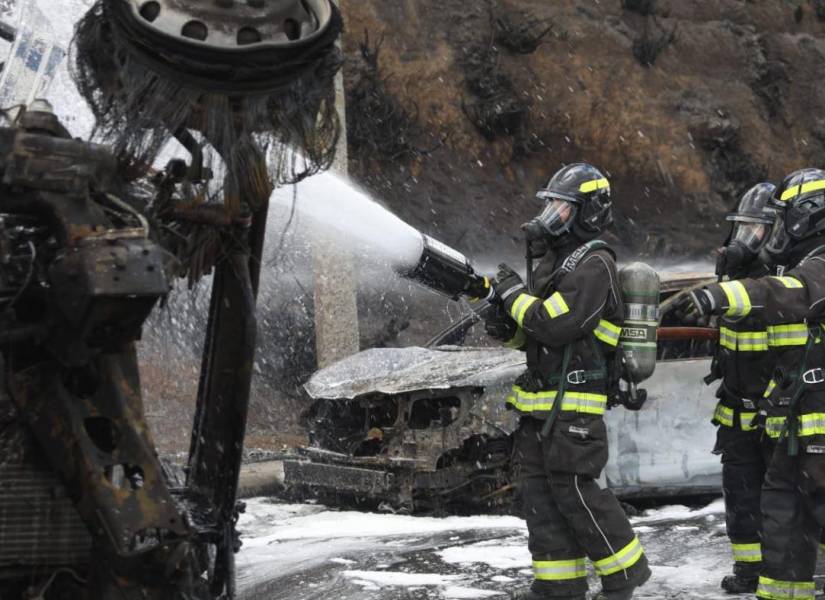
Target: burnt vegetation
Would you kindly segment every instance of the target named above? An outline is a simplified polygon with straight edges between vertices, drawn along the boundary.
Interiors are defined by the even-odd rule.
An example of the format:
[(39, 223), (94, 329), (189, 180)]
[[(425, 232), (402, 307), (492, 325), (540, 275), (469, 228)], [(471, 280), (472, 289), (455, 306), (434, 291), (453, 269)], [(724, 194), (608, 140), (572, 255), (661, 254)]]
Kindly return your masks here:
[(373, 45), (366, 30), (363, 41), (359, 44), (359, 63), (354, 70), (354, 83), (347, 92), (347, 104), (349, 115), (347, 119), (348, 142), (350, 151), (361, 157), (379, 157), (383, 160), (394, 160), (407, 159), (433, 151), (420, 147), (416, 142), (422, 137), (417, 104), (411, 103), (411, 108), (407, 108), (389, 90), (390, 77), (383, 74), (380, 65), (380, 54), (384, 39), (382, 35)]
[(657, 0), (621, 0), (621, 5), (623, 9), (644, 16), (649, 16), (655, 14)]
[(553, 26), (549, 21), (525, 12), (512, 14), (491, 9), (489, 19), (489, 33), (482, 39), (469, 44), (464, 48), (459, 64), (465, 76), (466, 84), (474, 99), (462, 102), (463, 112), (476, 128), (487, 140), (492, 141), (505, 137), (512, 137), (514, 142), (514, 155), (521, 155), (528, 150), (526, 125), (529, 118), (530, 106), (507, 73), (502, 63), (502, 49), (517, 54), (529, 54), (536, 51), (553, 31)]
[(634, 39), (632, 49), (633, 54), (637, 61), (644, 67), (648, 68), (653, 66), (661, 53), (677, 39), (677, 25), (669, 29), (662, 27), (656, 18), (652, 17), (653, 18), (645, 20), (641, 34)]
[(522, 14), (520, 19), (516, 20), (505, 14), (498, 17), (492, 16), (495, 43), (514, 53), (523, 54), (529, 54), (535, 52), (553, 30), (553, 25), (546, 19), (539, 19), (531, 14)]

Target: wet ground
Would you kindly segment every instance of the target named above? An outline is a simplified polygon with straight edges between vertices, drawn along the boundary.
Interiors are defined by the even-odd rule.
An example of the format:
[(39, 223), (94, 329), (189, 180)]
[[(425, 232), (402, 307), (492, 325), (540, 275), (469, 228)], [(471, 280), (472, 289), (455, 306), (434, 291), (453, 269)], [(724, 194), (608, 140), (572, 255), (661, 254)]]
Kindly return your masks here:
[[(251, 501), (241, 523), (245, 543), (238, 560), (240, 597), (252, 600), (423, 600), (493, 598), (507, 599), (510, 593), (530, 583), (531, 577), (524, 522), (517, 518), (488, 516), (435, 518), (384, 514), (332, 511), (320, 506), (282, 504), (275, 500), (257, 499)], [(735, 598), (719, 591), (718, 583), (730, 568), (730, 550), (724, 531), (723, 503), (719, 500), (697, 510), (677, 505), (650, 510), (632, 519), (652, 564), (653, 578), (636, 596), (641, 599), (716, 600)], [(598, 581), (591, 575), (591, 591), (598, 589)]]

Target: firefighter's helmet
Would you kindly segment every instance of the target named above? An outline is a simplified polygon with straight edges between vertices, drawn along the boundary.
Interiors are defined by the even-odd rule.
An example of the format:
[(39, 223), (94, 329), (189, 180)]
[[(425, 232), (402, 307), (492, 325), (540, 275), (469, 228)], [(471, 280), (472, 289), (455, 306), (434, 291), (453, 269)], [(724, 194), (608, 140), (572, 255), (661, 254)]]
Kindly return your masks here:
[(612, 223), (612, 203), (610, 183), (605, 175), (591, 164), (577, 163), (564, 167), (553, 176), (545, 187), (537, 191), (537, 197), (547, 202), (543, 211), (532, 223), (541, 227), (549, 235), (556, 238), (572, 233), (581, 239), (586, 240), (594, 238)]
[(825, 232), (825, 169), (807, 168), (790, 173), (777, 188), (771, 203), (778, 208), (777, 220), (767, 250), (771, 255), (780, 256), (787, 254), (797, 243)]

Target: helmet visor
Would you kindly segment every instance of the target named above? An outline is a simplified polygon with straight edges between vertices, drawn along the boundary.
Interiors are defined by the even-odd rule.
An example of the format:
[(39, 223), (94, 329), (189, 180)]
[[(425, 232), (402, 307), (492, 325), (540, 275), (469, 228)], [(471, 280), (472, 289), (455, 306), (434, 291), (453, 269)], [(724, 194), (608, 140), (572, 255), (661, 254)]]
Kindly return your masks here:
[(769, 228), (767, 224), (746, 222), (736, 222), (733, 229), (732, 242), (738, 242), (753, 253), (757, 253), (767, 241), (769, 232)]
[(790, 237), (786, 231), (784, 215), (778, 212), (771, 235), (765, 247), (768, 253), (775, 256), (781, 255), (788, 248), (790, 241)]
[(541, 214), (535, 219), (553, 236), (557, 236), (561, 235), (569, 230), (573, 223), (577, 208), (575, 204), (567, 200), (559, 198), (550, 198)]

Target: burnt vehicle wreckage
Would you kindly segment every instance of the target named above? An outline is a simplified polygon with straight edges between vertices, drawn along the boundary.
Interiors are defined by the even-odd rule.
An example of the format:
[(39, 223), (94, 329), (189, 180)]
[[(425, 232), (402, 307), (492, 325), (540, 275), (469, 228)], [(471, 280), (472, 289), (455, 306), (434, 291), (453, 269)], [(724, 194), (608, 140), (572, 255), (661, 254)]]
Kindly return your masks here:
[[(334, 104), (334, 78), (342, 59), (335, 44), (342, 28), (339, 12), (329, 0), (264, 3), (206, 3), (187, 1), (100, 0), (81, 21), (76, 31), (73, 76), (98, 120), (98, 135), (108, 146), (73, 139), (43, 101), (5, 114), (8, 125), (0, 128), (0, 294), (3, 310), (0, 334), (0, 592), (1, 598), (234, 598), (234, 554), (239, 550), (237, 490), (255, 346), (255, 305), (269, 194), (274, 186), (330, 166), (340, 128)], [(211, 304), (188, 465), (182, 473), (160, 463), (145, 420), (135, 346), (145, 318), (166, 295), (175, 276), (194, 280), (213, 273)], [(160, 173), (149, 169), (162, 147), (173, 137), (190, 151), (191, 161), (174, 160)]]
[[(422, 348), (379, 348), (364, 351), (317, 372), (305, 386), (310, 399), (305, 415), (311, 443), (297, 450), (301, 456), (284, 461), (286, 489), (297, 498), (314, 497), (331, 504), (368, 506), (407, 512), (513, 512), (517, 475), (511, 468), (512, 434), (518, 419), (504, 404), (514, 379), (525, 369), (524, 353), (503, 348), (462, 347), (469, 330), (480, 318), (477, 311), (444, 330)], [(663, 273), (661, 286), (656, 373), (644, 384), (650, 396), (644, 411), (614, 410), (607, 414), (612, 447), (617, 449), (606, 469), (604, 483), (625, 500), (717, 494), (722, 483), (718, 460), (708, 452), (715, 431), (709, 420), (716, 401), (700, 381), (709, 370), (716, 329), (704, 327), (682, 327), (671, 310), (677, 297), (693, 287), (715, 279), (707, 274)], [(451, 296), (462, 290), (463, 278), (449, 278), (439, 266), (412, 277)], [(708, 437), (708, 444), (696, 443), (703, 436)]]

